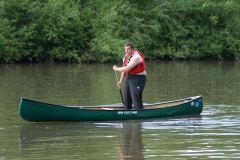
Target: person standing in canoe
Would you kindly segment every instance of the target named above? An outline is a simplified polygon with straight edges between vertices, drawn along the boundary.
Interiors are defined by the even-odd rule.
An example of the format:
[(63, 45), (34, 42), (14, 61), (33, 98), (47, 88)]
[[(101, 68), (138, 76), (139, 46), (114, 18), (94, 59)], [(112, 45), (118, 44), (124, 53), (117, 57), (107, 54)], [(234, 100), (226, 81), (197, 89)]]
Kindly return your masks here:
[(124, 92), (123, 101), (125, 109), (132, 109), (132, 103), (133, 105), (136, 110), (144, 109), (143, 106), (142, 95), (146, 82), (146, 65), (144, 59), (144, 55), (140, 52), (139, 51), (134, 49), (134, 46), (132, 42), (127, 42), (125, 45), (125, 52), (126, 54), (123, 59), (123, 67), (118, 67), (115, 65), (113, 66), (113, 70), (120, 72), (121, 72), (121, 76), (119, 81), (117, 85), (118, 85), (119, 89), (122, 83), (125, 78), (124, 87)]

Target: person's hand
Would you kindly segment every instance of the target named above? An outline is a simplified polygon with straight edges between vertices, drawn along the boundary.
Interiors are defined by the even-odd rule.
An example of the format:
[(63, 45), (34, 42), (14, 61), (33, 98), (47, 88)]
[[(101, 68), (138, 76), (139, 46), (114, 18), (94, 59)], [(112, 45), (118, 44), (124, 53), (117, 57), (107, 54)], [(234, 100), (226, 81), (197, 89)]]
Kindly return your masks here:
[(121, 86), (122, 82), (121, 84), (120, 80), (117, 84), (117, 86), (120, 90)]
[(115, 64), (113, 67), (113, 70), (116, 70), (118, 68)]

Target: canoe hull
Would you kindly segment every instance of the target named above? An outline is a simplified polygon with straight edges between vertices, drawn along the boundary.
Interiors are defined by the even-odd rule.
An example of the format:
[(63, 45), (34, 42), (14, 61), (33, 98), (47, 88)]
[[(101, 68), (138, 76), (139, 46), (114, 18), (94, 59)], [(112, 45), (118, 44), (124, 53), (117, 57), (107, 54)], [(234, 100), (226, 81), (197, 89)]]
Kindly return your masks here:
[[(98, 109), (99, 110), (88, 109), (77, 107), (72, 107), (57, 105), (46, 103), (36, 101), (24, 98), (21, 98), (19, 109), (20, 116), (25, 120), (33, 122), (39, 122), (62, 121), (104, 121), (123, 120), (144, 119), (169, 117), (178, 116), (197, 115), (201, 114), (203, 107), (202, 96), (195, 96), (197, 97), (192, 97), (186, 98), (189, 100), (184, 103), (177, 105), (169, 107), (148, 109), (141, 110), (125, 110), (122, 108), (115, 110), (110, 110), (110, 108), (106, 110), (102, 110)], [(148, 106), (153, 106), (161, 103), (156, 104), (158, 103), (146, 106), (148, 108)], [(162, 103), (167, 103), (166, 101)], [(180, 99), (183, 100), (185, 99)]]

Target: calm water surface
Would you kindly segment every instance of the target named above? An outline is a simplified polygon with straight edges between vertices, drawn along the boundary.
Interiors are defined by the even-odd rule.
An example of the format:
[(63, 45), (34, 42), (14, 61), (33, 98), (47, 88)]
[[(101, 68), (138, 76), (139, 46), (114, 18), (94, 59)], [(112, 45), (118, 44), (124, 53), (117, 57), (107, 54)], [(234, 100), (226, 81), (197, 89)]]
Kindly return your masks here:
[(0, 120), (0, 136), (1, 140), (0, 147), (0, 160), (11, 159), (90, 159), (94, 160), (99, 159), (173, 159), (240, 159), (240, 120), (239, 116), (240, 110), (240, 67), (238, 62), (198, 61), (161, 61), (159, 62), (147, 62), (147, 83), (144, 93), (144, 102), (151, 103), (188, 97), (188, 96), (203, 95), (204, 109), (201, 116), (183, 117), (129, 121), (99, 122), (83, 122), (33, 123), (27, 122), (21, 119), (18, 112), (18, 106), (20, 101), (20, 97), (25, 97), (46, 102), (64, 105), (94, 105), (120, 103), (121, 100), (118, 88), (116, 86), (116, 79), (115, 74), (112, 70), (112, 64), (12, 64), (0, 65)]

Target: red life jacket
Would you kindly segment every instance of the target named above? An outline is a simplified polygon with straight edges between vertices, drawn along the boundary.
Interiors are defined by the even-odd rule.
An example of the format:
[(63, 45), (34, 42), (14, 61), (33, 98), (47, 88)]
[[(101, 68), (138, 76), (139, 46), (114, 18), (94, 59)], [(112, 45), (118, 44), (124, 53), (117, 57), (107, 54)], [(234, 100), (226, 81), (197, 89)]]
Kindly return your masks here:
[(129, 63), (131, 59), (134, 55), (139, 54), (142, 58), (142, 62), (135, 66), (133, 69), (126, 73), (131, 74), (133, 74), (143, 72), (146, 68), (146, 67), (144, 59), (144, 55), (140, 52), (136, 50), (135, 49), (133, 54), (129, 56), (130, 55), (125, 55), (125, 56), (123, 60), (123, 65), (126, 66), (127, 66), (128, 62)]

